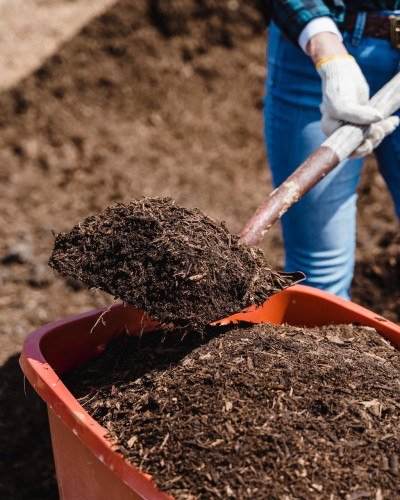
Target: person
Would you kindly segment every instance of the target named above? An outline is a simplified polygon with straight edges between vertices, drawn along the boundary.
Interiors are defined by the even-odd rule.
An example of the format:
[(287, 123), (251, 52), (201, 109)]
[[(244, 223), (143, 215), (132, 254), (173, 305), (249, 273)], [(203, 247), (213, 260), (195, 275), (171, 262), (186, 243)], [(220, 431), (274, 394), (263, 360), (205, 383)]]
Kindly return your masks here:
[(306, 284), (349, 299), (355, 260), (357, 187), (364, 157), (374, 149), (380, 171), (387, 184), (393, 199), (397, 215), (400, 219), (400, 142), (399, 113), (383, 120), (379, 111), (368, 105), (368, 99), (400, 70), (400, 9), (400, 2), (396, 0), (368, 0), (364, 2), (333, 0), (271, 0), (272, 16), (268, 39), (266, 93), (264, 111), (264, 129), (268, 159), (275, 187), (279, 185), (342, 123), (371, 124), (368, 137), (352, 156), (341, 163), (284, 214), (281, 220), (285, 254), (285, 271), (303, 271), (306, 275)]

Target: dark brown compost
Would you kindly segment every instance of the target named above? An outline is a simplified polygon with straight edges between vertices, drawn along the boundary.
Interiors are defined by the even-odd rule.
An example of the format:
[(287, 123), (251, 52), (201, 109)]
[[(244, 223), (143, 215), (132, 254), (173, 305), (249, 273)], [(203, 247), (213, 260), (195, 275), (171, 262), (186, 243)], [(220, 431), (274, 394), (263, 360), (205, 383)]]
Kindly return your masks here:
[(269, 267), (264, 260), (262, 250), (241, 244), (237, 235), (230, 234), (224, 223), (218, 224), (197, 209), (188, 209), (178, 206), (172, 198), (143, 198), (124, 204), (120, 203), (86, 219), (69, 233), (57, 235), (49, 264), (62, 274), (81, 281), (90, 287), (102, 289), (116, 298), (145, 311), (160, 322), (183, 326), (200, 327), (237, 312), (255, 303), (262, 303), (270, 296), (289, 286), (291, 281)]
[(321, 328), (307, 329), (282, 325), (261, 324), (247, 327), (240, 325), (224, 331), (220, 335), (198, 341), (191, 335), (177, 345), (169, 344), (161, 346), (138, 343), (138, 338), (124, 337), (110, 344), (101, 355), (66, 375), (64, 381), (83, 406), (117, 442), (123, 455), (152, 476), (159, 488), (182, 500), (249, 499), (272, 500), (313, 500), (400, 499), (399, 457), (400, 453), (400, 359), (399, 352), (371, 328), (349, 325), (332, 325)]

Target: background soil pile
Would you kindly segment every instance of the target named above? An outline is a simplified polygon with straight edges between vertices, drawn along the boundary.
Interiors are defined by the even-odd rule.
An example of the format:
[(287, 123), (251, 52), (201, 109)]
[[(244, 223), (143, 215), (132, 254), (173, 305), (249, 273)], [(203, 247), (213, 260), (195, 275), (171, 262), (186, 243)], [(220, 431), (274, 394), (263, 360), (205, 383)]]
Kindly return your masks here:
[[(0, 230), (0, 361), (2, 365), (0, 377), (0, 498), (54, 498), (54, 477), (49, 484), (52, 468), (48, 437), (40, 431), (46, 426), (44, 413), (34, 417), (32, 395), (27, 400), (23, 392), (23, 380), (17, 363), (19, 350), (26, 335), (43, 323), (110, 303), (110, 297), (100, 293), (90, 294), (76, 282), (56, 277), (46, 265), (53, 243), (52, 229), (58, 232), (67, 231), (79, 221), (113, 203), (141, 196), (171, 196), (182, 206), (199, 208), (216, 220), (225, 220), (231, 232), (237, 232), (271, 189), (262, 135), (262, 102), (265, 73), (265, 25), (260, 1), (121, 0), (88, 24), (33, 73), (0, 95), (0, 211), (2, 215)], [(394, 321), (400, 321), (400, 242), (390, 197), (378, 174), (373, 159), (368, 160), (360, 189), (357, 264), (353, 299)], [(275, 226), (261, 244), (272, 267), (281, 268), (283, 257), (279, 227)], [(55, 4), (49, 0), (31, 0), (42, 10)], [(44, 461), (33, 460), (28, 446), (33, 443), (38, 456), (46, 457)], [(79, 0), (65, 0), (65, 4), (77, 5)], [(14, 40), (23, 39), (25, 31), (20, 31)]]

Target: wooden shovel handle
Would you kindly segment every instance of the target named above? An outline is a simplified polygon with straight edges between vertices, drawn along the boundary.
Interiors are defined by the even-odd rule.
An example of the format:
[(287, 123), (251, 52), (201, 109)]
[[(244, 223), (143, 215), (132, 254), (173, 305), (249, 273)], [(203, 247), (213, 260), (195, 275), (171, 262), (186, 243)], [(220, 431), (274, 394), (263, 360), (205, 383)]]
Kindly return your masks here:
[[(370, 126), (361, 126), (349, 124), (345, 124), (334, 133), (285, 180), (280, 186), (271, 193), (241, 230), (239, 234), (241, 242), (253, 246), (258, 245), (264, 235), (277, 220), (296, 202), (341, 162), (357, 149), (361, 145)], [(384, 117), (388, 117), (397, 111), (400, 106), (400, 72), (395, 76), (370, 99), (369, 104), (380, 110)]]

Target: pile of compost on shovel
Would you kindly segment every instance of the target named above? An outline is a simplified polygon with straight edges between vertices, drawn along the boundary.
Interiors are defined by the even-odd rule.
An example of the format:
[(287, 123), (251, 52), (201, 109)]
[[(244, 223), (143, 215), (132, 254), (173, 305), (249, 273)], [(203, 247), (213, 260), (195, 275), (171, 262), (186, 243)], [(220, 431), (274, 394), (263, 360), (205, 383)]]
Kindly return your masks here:
[(120, 203), (86, 219), (67, 233), (57, 235), (49, 265), (64, 275), (77, 279), (90, 287), (101, 289), (130, 305), (134, 305), (162, 323), (201, 329), (209, 323), (238, 312), (253, 304), (261, 304), (270, 296), (288, 287), (292, 282), (269, 267), (264, 260), (262, 251), (239, 243), (239, 236), (231, 235), (223, 223), (218, 224), (199, 210), (179, 207), (172, 198), (142, 198), (126, 204)]
[(398, 351), (372, 328), (349, 325), (334, 325), (310, 329), (281, 325), (262, 324), (230, 326), (217, 335), (209, 332), (202, 340), (188, 334), (182, 343), (156, 344), (154, 331), (140, 341), (135, 337), (124, 336), (109, 344), (104, 352), (84, 365), (65, 374), (63, 380), (82, 405), (108, 432), (126, 458), (152, 477), (159, 489), (167, 492), (179, 500), (216, 499), (373, 499), (400, 498), (400, 479), (398, 465), (400, 445), (400, 356)]

